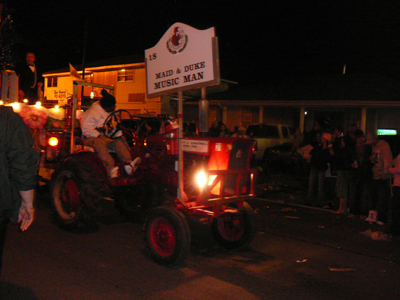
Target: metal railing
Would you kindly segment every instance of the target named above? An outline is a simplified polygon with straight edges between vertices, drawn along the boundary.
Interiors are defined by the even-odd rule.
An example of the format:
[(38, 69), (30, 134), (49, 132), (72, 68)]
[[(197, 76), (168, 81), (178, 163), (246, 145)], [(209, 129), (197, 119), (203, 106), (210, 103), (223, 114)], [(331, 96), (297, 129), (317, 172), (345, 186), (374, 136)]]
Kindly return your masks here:
[(71, 154), (75, 152), (75, 131), (74, 133), (76, 118), (76, 112), (78, 105), (78, 97), (77, 99), (78, 87), (79, 85), (84, 86), (97, 87), (106, 89), (110, 89), (110, 94), (112, 94), (113, 96), (115, 86), (102, 85), (100, 84), (90, 83), (82, 81), (74, 81), (73, 84), (73, 99), (72, 106), (71, 127), (71, 141), (70, 152)]

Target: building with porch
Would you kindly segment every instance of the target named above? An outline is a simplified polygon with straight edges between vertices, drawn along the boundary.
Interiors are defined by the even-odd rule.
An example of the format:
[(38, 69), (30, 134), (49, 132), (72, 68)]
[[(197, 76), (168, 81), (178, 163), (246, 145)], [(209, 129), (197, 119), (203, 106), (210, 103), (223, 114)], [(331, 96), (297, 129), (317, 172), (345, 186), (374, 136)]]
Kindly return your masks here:
[[(84, 81), (94, 83), (115, 86), (114, 95), (117, 102), (117, 109), (123, 109), (127, 110), (132, 114), (146, 114), (156, 115), (161, 113), (161, 98), (159, 97), (148, 99), (146, 96), (146, 87), (145, 64), (142, 56), (126, 56), (90, 63), (85, 66)], [(73, 92), (73, 80), (82, 80), (72, 75), (69, 68), (51, 71), (42, 74), (45, 80), (44, 85), (44, 95), (45, 99), (44, 104), (49, 107), (56, 105), (62, 106), (66, 104), (67, 98), (71, 96)], [(100, 88), (84, 87), (82, 106), (88, 106), (92, 102), (101, 98)], [(79, 76), (82, 77), (82, 66), (77, 66), (76, 70)], [(81, 87), (79, 87), (78, 94), (78, 100), (81, 101), (82, 96)]]
[[(309, 131), (317, 120), (323, 119), (330, 123), (330, 127), (341, 126), (346, 131), (352, 124), (356, 124), (365, 132), (377, 132), (377, 129), (392, 129), (400, 133), (400, 124), (398, 120), (400, 115), (400, 101), (392, 98), (396, 98), (395, 90), (390, 97), (368, 93), (374, 97), (381, 96), (389, 100), (357, 100), (345, 99), (351, 96), (360, 97), (356, 94), (345, 97), (339, 94), (333, 96), (344, 100), (318, 100), (319, 96), (323, 99), (328, 95), (315, 95), (310, 99), (299, 91), (296, 95), (287, 95), (282, 93), (282, 100), (271, 98), (272, 94), (269, 90), (270, 86), (261, 86), (241, 87), (237, 85), (225, 92), (207, 95), (209, 110), (209, 127), (216, 120), (226, 124), (230, 130), (234, 130), (235, 126), (242, 126), (246, 127), (251, 124), (263, 123), (272, 125), (283, 124), (290, 125), (300, 129), (304, 132)], [(200, 101), (194, 97), (185, 101), (184, 112), (186, 118), (198, 116)]]

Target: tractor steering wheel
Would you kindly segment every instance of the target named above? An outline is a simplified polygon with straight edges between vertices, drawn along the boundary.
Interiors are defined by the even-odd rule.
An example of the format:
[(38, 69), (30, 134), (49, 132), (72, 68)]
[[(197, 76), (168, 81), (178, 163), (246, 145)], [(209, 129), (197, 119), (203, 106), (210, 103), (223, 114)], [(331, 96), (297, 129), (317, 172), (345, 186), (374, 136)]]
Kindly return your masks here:
[(122, 110), (118, 110), (111, 112), (105, 120), (103, 124), (104, 131), (104, 135), (108, 138), (112, 139), (116, 139), (120, 137), (121, 136), (114, 137), (116, 133), (120, 131), (121, 129), (121, 118), (123, 113), (129, 114), (128, 115), (130, 120), (132, 117), (130, 113), (126, 110), (120, 109)]

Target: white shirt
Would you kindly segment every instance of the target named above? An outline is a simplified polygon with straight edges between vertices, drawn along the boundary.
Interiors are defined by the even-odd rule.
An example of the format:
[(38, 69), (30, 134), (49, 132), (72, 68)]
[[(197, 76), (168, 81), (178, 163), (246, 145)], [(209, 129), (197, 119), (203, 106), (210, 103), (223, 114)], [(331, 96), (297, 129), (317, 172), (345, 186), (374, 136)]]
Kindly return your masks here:
[[(95, 101), (89, 109), (82, 114), (81, 123), (82, 133), (85, 138), (95, 138), (99, 136), (100, 132), (96, 130), (96, 127), (102, 127), (104, 124), (104, 122), (110, 114), (104, 110), (101, 106), (99, 101)], [(115, 133), (115, 137), (121, 136), (122, 132)]]

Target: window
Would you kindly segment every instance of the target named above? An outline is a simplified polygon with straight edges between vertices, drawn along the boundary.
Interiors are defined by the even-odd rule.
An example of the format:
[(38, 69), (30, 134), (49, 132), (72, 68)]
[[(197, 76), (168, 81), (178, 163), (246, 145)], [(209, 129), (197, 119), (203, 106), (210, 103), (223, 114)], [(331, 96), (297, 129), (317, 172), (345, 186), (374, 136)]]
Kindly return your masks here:
[(287, 138), (285, 139), (289, 138), (289, 134), (288, 130), (286, 126), (282, 126), (282, 132), (283, 138)]
[(133, 69), (127, 70), (123, 69), (119, 71), (118, 72), (118, 82), (122, 82), (133, 81), (134, 79), (134, 71)]
[(128, 102), (133, 102), (144, 103), (145, 101), (145, 93), (131, 93), (133, 94), (128, 94)]
[(290, 133), (290, 135), (295, 135), (296, 133), (296, 131), (294, 127), (289, 126), (288, 128)]
[(276, 126), (268, 126), (267, 124), (266, 129), (265, 137), (270, 138), (279, 138), (279, 134), (278, 127)]
[(48, 77), (47, 82), (47, 87), (57, 87), (57, 77)]
[(247, 129), (246, 134), (249, 135), (252, 133), (253, 138), (279, 138), (279, 134), (278, 127), (273, 125), (250, 125)]

